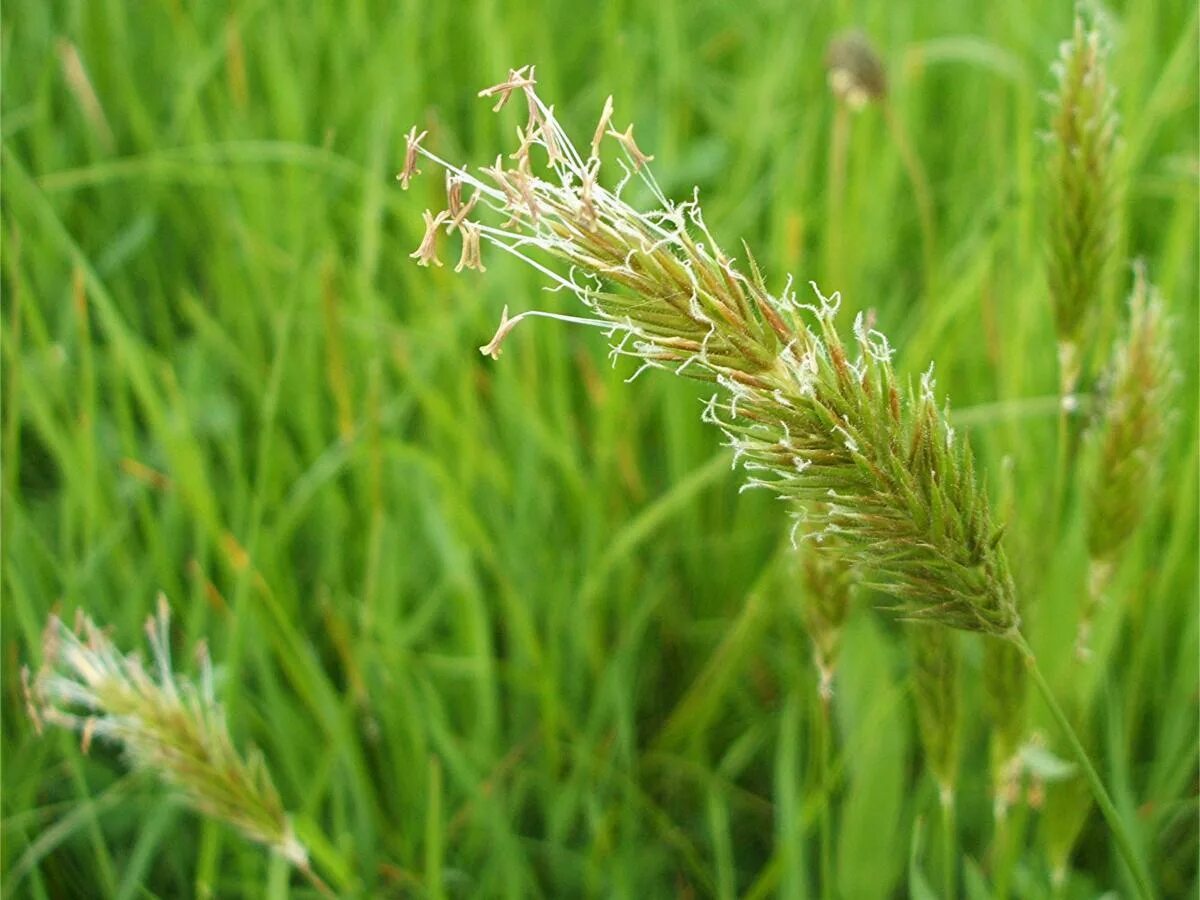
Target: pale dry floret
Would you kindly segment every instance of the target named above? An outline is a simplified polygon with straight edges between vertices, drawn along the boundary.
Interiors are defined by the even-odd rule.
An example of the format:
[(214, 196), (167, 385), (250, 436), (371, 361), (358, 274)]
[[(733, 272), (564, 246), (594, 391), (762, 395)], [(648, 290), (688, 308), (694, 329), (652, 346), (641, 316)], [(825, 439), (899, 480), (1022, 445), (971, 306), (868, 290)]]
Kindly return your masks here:
[(53, 615), (43, 635), (43, 662), (36, 674), (23, 670), (27, 708), (39, 733), (47, 724), (78, 731), (84, 752), (98, 739), (123, 749), (133, 766), (161, 778), (199, 812), (234, 826), (250, 839), (267, 846), (320, 883), (309, 867), (307, 851), (296, 835), (260, 753), (253, 749), (246, 757), (237, 752), (228, 733), (223, 709), (215, 697), (212, 664), (203, 643), (198, 649), (200, 678), (197, 684), (173, 672), (170, 651), (169, 612), (165, 599), (160, 597), (158, 612), (145, 623), (153, 658), (148, 671), (138, 654), (122, 655), (105, 632), (89, 618), (81, 615), (74, 631)]

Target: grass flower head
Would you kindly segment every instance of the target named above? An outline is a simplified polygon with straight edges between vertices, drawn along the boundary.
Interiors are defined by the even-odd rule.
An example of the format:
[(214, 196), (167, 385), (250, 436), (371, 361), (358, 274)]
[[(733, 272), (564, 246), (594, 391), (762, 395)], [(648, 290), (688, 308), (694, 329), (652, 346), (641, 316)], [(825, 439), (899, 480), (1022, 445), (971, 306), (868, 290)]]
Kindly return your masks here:
[(44, 633), (42, 666), (34, 676), (27, 668), (23, 673), (28, 710), (38, 730), (50, 724), (78, 731), (85, 751), (95, 739), (107, 741), (125, 750), (133, 767), (160, 777), (200, 813), (234, 826), (252, 841), (266, 845), (312, 878), (307, 852), (295, 833), (260, 754), (254, 751), (246, 758), (237, 752), (228, 733), (224, 712), (214, 695), (212, 663), (202, 644), (199, 652), (201, 671), (198, 685), (173, 672), (169, 639), (169, 609), (162, 597), (156, 615), (147, 620), (146, 631), (153, 654), (149, 670), (138, 654), (121, 654), (104, 631), (85, 615), (80, 617), (78, 630), (69, 629), (58, 616), (52, 616)]
[[(817, 545), (845, 557), (870, 576), (870, 583), (896, 597), (901, 615), (1002, 636), (1016, 631), (1018, 620), (1007, 562), (966, 442), (957, 439), (935, 394), (932, 367), (913, 388), (901, 384), (892, 367), (893, 348), (860, 312), (848, 344), (834, 324), (841, 300), (813, 288), (814, 300), (802, 301), (790, 282), (773, 294), (747, 249), (745, 271), (720, 246), (706, 224), (697, 195), (677, 203), (664, 196), (631, 132), (612, 127), (613, 104), (606, 103), (587, 156), (577, 149), (522, 68), (484, 95), (526, 94), (530, 114), (511, 168), (501, 158), (476, 174), (447, 162), (418, 144), (415, 151), (447, 169), (452, 184), (472, 187), (480, 198), (480, 219), (460, 221), (464, 259), (481, 266), (480, 245), (511, 255), (530, 265), (583, 304), (585, 316), (537, 310), (503, 318), (494, 338), (480, 350), (494, 358), (518, 322), (536, 316), (598, 327), (612, 340), (612, 358), (631, 357), (639, 364), (630, 381), (649, 368), (663, 369), (709, 382), (715, 387), (701, 417), (722, 431), (747, 476), (743, 489), (766, 488), (794, 505), (797, 533), (802, 524)], [(615, 187), (601, 183), (599, 142), (613, 139), (623, 154)], [(426, 236), (413, 256), (428, 265), (436, 233), (451, 217), (447, 211), (426, 214)], [(641, 212), (623, 199), (623, 190), (635, 178), (648, 188), (658, 207)], [(545, 152), (546, 170), (537, 173), (530, 162), (533, 151)], [(487, 223), (487, 211), (503, 224)]]

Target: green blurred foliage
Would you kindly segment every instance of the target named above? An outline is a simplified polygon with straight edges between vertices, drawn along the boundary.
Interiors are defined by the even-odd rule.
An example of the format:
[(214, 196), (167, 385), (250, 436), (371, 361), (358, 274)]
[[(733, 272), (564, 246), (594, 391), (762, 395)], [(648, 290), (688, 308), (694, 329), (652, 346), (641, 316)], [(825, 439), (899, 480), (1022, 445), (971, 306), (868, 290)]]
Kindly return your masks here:
[[(831, 779), (818, 780), (816, 677), (802, 623), (803, 592), (789, 577), (783, 504), (738, 488), (694, 385), (609, 367), (599, 335), (541, 322), (517, 330), (498, 364), (478, 355), (502, 307), (568, 306), (509, 260), (487, 258), (488, 275), (419, 269), (406, 257), (421, 237), (421, 208), (441, 203), (441, 178), (427, 172), (406, 195), (393, 182), (408, 127), (417, 122), (441, 156), (483, 164), (510, 147), (520, 112), (493, 113), (474, 93), (527, 61), (567, 127), (587, 136), (609, 92), (673, 197), (699, 186), (709, 225), (728, 248), (746, 239), (775, 289), (788, 273), (842, 291), (848, 309), (871, 308), (913, 378), (933, 361), (1009, 523), (1007, 539), (1034, 643), (1053, 681), (1067, 682), (1087, 556), (1075, 489), (1059, 533), (1046, 533), (1055, 443), (1055, 339), (1044, 266), (1046, 91), (1058, 41), (1070, 35), (1071, 9), (1035, 3), (911, 4), (881, 2), (615, 3), (214, 3), (22, 0), (4, 7), (0, 112), (3, 249), (3, 896), (285, 896), (287, 872), (224, 828), (183, 814), (102, 746), (85, 756), (63, 734), (37, 739), (23, 712), (19, 677), (51, 609), (86, 609), (130, 648), (161, 589), (177, 608), (180, 650), (209, 639), (236, 737), (258, 743), (304, 833), (328, 838), (316, 862), (361, 896), (801, 896), (816, 892), (819, 811), (831, 809), (842, 897), (902, 895), (911, 847), (932, 871), (936, 795), (918, 761), (904, 637), (869, 597), (854, 609), (845, 635)], [(1094, 733), (1098, 760), (1166, 896), (1195, 895), (1197, 872), (1197, 19), (1192, 3), (1130, 0), (1106, 15), (1123, 142), (1117, 257), (1143, 257), (1171, 312), (1180, 383), (1161, 481), (1145, 486), (1146, 521), (1117, 574), (1094, 639), (1103, 662)], [(889, 69), (891, 110), (929, 179), (936, 218), (935, 268), (924, 272), (918, 206), (893, 129), (876, 105), (850, 121), (836, 284), (824, 280), (833, 103), (821, 61), (829, 37), (853, 25), (869, 32)], [(966, 648), (959, 847), (966, 886), (996, 878), (978, 639)], [(1127, 885), (1095, 815), (1077, 845), (1069, 897)], [(1036, 809), (1028, 811), (1011, 865), (1014, 892), (1046, 897), (1050, 878)], [(1119, 330), (1121, 306), (1101, 310), (1105, 345)], [(1129, 268), (1120, 264), (1109, 294), (1128, 294)]]

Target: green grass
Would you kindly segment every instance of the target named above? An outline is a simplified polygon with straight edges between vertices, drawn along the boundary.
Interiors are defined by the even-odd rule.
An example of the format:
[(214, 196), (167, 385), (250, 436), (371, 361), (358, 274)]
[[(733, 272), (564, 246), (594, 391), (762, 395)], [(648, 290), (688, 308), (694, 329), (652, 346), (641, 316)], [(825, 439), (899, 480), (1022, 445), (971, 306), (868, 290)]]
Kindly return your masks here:
[[(312, 889), (224, 825), (200, 821), (98, 744), (87, 756), (62, 732), (38, 739), (24, 713), (19, 678), (51, 610), (84, 608), (132, 649), (160, 588), (174, 601), (179, 654), (202, 636), (211, 643), (235, 738), (260, 745), (321, 873), (348, 896), (935, 897), (943, 860), (937, 795), (918, 748), (904, 627), (863, 598), (850, 614), (835, 691), (832, 761), (821, 767), (821, 713), (782, 503), (738, 488), (719, 435), (700, 421), (702, 390), (662, 374), (609, 368), (599, 334), (540, 321), (516, 330), (498, 364), (478, 355), (504, 306), (570, 308), (519, 267), (489, 256), (487, 276), (418, 269), (408, 257), (442, 185), (428, 173), (405, 195), (394, 183), (408, 126), (420, 123), (441, 155), (483, 163), (510, 146), (518, 112), (494, 116), (474, 92), (527, 61), (568, 127), (588, 135), (605, 96), (614, 93), (619, 127), (632, 120), (669, 196), (700, 186), (708, 222), (726, 247), (747, 240), (775, 289), (789, 271), (872, 310), (899, 349), (898, 370), (914, 377), (932, 361), (1009, 526), (1006, 539), (1035, 647), (1052, 685), (1068, 696), (1086, 553), (1077, 482), (1059, 533), (1047, 533), (1057, 428), (1055, 342), (1044, 269), (1044, 143), (1051, 64), (1071, 13), (1035, 4), (612, 3), (582, 16), (573, 4), (417, 3), (143, 3), (26, 1), (7, 5), (2, 29), (3, 371), (3, 843), (3, 897), (308, 896)], [(1142, 256), (1172, 313), (1180, 382), (1162, 477), (1145, 489), (1146, 520), (1118, 572), (1094, 639), (1103, 657), (1090, 747), (1162, 895), (1197, 894), (1197, 464), (1197, 17), (1192, 3), (1132, 0), (1113, 11), (1114, 60), (1126, 177), (1106, 346), (1131, 279), (1125, 259)], [(826, 192), (833, 108), (821, 62), (827, 38), (852, 24), (869, 30), (889, 65), (894, 109), (930, 179), (937, 221), (936, 269), (923, 273), (918, 204), (883, 115), (871, 107), (851, 123), (837, 284), (827, 284)], [(964, 896), (1051, 896), (1045, 817), (1022, 806), (1009, 866), (994, 848), (979, 637), (962, 638), (966, 687), (956, 861)], [(1065, 897), (1132, 889), (1101, 818), (1093, 810), (1076, 848)], [(837, 890), (819, 891), (821, 821), (831, 821)], [(1031, 697), (1032, 724), (1058, 756), (1069, 756), (1044, 706)], [(83, 62), (101, 113), (69, 77), (71, 46)]]

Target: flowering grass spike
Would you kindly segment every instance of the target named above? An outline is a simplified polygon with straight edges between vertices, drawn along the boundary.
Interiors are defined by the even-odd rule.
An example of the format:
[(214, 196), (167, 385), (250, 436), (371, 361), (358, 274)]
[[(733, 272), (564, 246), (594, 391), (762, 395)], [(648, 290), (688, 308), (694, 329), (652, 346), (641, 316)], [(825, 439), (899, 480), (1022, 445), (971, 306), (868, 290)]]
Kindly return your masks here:
[(201, 676), (198, 686), (172, 671), (169, 631), (169, 608), (161, 597), (157, 614), (145, 623), (152, 652), (152, 665), (148, 671), (138, 654), (121, 655), (105, 632), (86, 616), (81, 616), (75, 632), (53, 615), (44, 633), (42, 666), (34, 676), (27, 668), (22, 672), (28, 710), (39, 733), (48, 724), (79, 731), (85, 753), (95, 739), (106, 740), (124, 749), (134, 768), (154, 774), (176, 790), (200, 813), (234, 826), (252, 841), (266, 845), (304, 873), (325, 894), (329, 890), (310, 868), (307, 851), (296, 835), (260, 754), (240, 755), (230, 740), (223, 709), (215, 698), (211, 660), (202, 644), (199, 649)]
[[(541, 317), (598, 327), (613, 340), (612, 357), (631, 356), (640, 364), (630, 381), (647, 368), (665, 369), (715, 384), (702, 418), (722, 430), (748, 477), (743, 488), (766, 488), (795, 505), (796, 528), (869, 574), (870, 583), (898, 598), (901, 615), (1000, 636), (1014, 632), (1019, 622), (1007, 562), (966, 442), (957, 440), (935, 396), (931, 368), (913, 390), (903, 388), (892, 369), (892, 346), (859, 314), (849, 347), (835, 326), (840, 295), (801, 302), (790, 284), (773, 295), (747, 249), (747, 273), (718, 244), (705, 222), (697, 197), (676, 204), (665, 198), (629, 128), (612, 127), (613, 106), (608, 100), (585, 157), (536, 93), (532, 69), (525, 66), (482, 95), (507, 98), (520, 90), (528, 100), (529, 120), (509, 168), (501, 157), (475, 174), (442, 160), (411, 138), (406, 144), (405, 172), (413, 172), (417, 153), (446, 168), (450, 186), (447, 210), (425, 213), (426, 232), (414, 255), (422, 265), (437, 264), (438, 234), (460, 234), (465, 262), (482, 267), (481, 243), (523, 260), (583, 303), (586, 316), (536, 310), (503, 317), (495, 336), (480, 351), (495, 358), (511, 331), (526, 318)], [(621, 152), (620, 177), (612, 190), (600, 183), (601, 143), (607, 136)], [(642, 213), (622, 199), (623, 189), (636, 177), (648, 188), (659, 207)], [(505, 221), (498, 226), (461, 214), (461, 188), (473, 188), (480, 207)], [(546, 172), (534, 174), (533, 155), (545, 154)]]

